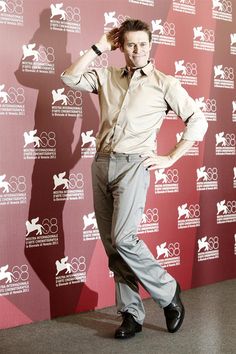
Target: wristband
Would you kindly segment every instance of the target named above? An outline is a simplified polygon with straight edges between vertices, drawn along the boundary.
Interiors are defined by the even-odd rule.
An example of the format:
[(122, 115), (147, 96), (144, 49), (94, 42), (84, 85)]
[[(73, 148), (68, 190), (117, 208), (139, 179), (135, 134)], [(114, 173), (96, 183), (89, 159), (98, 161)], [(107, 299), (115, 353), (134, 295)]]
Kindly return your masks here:
[(103, 53), (98, 49), (96, 45), (92, 45), (91, 47), (95, 53), (99, 56)]

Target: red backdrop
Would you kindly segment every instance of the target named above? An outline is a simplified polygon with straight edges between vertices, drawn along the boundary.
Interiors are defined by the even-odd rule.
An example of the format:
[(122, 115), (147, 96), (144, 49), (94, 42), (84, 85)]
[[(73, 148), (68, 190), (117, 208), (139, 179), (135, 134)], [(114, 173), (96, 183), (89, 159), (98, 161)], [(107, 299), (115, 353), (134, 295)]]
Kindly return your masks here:
[[(236, 109), (235, 79), (236, 37), (235, 29), (236, 13), (236, 0), (124, 0), (118, 1), (66, 0), (63, 4), (47, 1), (7, 0), (0, 3), (1, 51), (0, 102), (0, 216), (0, 294), (1, 328), (13, 326), (77, 312), (114, 305), (113, 274), (109, 271), (93, 213), (90, 167), (94, 151), (94, 138), (98, 127), (99, 117), (98, 101), (96, 96), (71, 90), (63, 86), (59, 74), (87, 49), (98, 40), (102, 33), (109, 30), (129, 17), (142, 19), (149, 23), (153, 32), (153, 44), (151, 58), (159, 70), (177, 77), (206, 114), (209, 126), (205, 141), (194, 145), (190, 152), (171, 168), (153, 173), (145, 211), (139, 231), (140, 237), (145, 240), (155, 256), (178, 280), (184, 289), (195, 287), (235, 277), (236, 239), (236, 143), (235, 139)], [(167, 153), (180, 137), (184, 127), (180, 120), (170, 111), (158, 138), (158, 153)], [(90, 67), (124, 66), (122, 54), (117, 51), (99, 56)], [(143, 297), (149, 296), (142, 290)]]

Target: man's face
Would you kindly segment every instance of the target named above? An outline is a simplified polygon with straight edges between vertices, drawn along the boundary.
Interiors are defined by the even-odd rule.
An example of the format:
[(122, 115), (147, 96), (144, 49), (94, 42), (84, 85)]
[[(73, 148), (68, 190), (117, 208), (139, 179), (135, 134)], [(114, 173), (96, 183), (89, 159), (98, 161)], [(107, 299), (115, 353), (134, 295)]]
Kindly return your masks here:
[(149, 40), (148, 34), (144, 31), (129, 31), (131, 32), (126, 32), (124, 36), (124, 43), (123, 47), (119, 47), (124, 54), (126, 62), (127, 67), (136, 68), (142, 67), (146, 65), (148, 61), (151, 48), (151, 44)]

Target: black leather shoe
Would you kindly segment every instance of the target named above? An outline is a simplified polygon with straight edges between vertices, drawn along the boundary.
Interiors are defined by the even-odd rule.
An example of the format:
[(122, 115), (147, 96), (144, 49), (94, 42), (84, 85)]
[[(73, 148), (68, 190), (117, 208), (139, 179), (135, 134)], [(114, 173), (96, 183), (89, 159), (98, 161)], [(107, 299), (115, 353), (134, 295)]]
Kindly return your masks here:
[(164, 307), (164, 312), (166, 319), (167, 328), (170, 333), (173, 333), (177, 331), (181, 326), (184, 318), (185, 312), (185, 310), (180, 298), (180, 294), (181, 290), (179, 285), (177, 282), (177, 286), (176, 291), (171, 303), (168, 306)]
[(115, 338), (118, 339), (126, 339), (135, 336), (135, 333), (143, 331), (142, 330), (142, 325), (138, 324), (134, 319), (134, 318), (131, 313), (125, 312), (123, 314), (122, 312), (123, 321), (121, 325), (115, 332)]

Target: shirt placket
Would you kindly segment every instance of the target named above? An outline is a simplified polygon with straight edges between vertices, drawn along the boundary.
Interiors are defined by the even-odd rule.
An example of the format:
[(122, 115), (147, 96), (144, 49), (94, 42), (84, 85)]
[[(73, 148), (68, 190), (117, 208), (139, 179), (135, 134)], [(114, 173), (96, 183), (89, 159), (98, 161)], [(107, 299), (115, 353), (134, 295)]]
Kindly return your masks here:
[(116, 122), (114, 128), (114, 133), (112, 139), (112, 150), (113, 150), (120, 137), (122, 133), (122, 128), (124, 125), (128, 118), (127, 110), (128, 104), (131, 98), (132, 92), (134, 87), (137, 83), (138, 77), (141, 74), (136, 71), (133, 75), (130, 80), (127, 78), (129, 81), (129, 84), (125, 94), (124, 97)]

